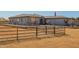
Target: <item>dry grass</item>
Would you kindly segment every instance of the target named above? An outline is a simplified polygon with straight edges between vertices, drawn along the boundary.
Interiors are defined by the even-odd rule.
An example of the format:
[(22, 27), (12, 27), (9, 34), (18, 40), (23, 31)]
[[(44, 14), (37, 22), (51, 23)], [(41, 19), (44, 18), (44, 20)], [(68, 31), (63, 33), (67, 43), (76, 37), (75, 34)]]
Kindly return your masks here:
[(41, 38), (35, 39), (37, 38), (33, 39), (35, 38), (29, 39), (28, 39), (17, 41), (16, 40), (6, 41), (0, 42), (0, 47), (7, 48), (79, 48), (79, 29), (76, 29), (66, 28), (66, 35), (65, 36), (61, 36), (55, 37), (53, 35), (50, 37)]

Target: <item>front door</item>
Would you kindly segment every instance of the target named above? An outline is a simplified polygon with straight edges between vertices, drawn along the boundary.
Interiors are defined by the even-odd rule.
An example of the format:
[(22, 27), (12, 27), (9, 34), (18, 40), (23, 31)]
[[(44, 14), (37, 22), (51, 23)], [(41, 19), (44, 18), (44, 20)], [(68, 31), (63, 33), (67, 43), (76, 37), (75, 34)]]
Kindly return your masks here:
[(43, 25), (44, 23), (43, 19), (40, 19), (40, 23), (38, 24)]
[(46, 20), (44, 19), (40, 19), (40, 23), (38, 24), (43, 25), (47, 24), (46, 23)]

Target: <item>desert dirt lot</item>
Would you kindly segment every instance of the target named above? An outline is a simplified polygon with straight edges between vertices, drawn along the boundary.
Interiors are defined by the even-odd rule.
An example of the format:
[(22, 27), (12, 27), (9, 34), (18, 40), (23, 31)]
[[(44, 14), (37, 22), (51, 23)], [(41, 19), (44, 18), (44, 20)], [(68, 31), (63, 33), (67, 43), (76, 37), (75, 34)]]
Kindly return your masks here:
[[(79, 48), (79, 29), (67, 28), (66, 29), (66, 35), (60, 36), (55, 36), (51, 35), (51, 37), (39, 38), (35, 39), (37, 38), (26, 39), (17, 41), (16, 40), (12, 40), (0, 41), (0, 47), (5, 48)], [(0, 29), (6, 28), (6, 29), (8, 28), (4, 26), (0, 26)], [(12, 29), (16, 30), (16, 28), (10, 28), (10, 29), (14, 30)], [(1, 34), (4, 34), (0, 32), (0, 36), (1, 38)], [(15, 31), (14, 33), (16, 34)], [(10, 34), (11, 34), (11, 33), (10, 32)]]

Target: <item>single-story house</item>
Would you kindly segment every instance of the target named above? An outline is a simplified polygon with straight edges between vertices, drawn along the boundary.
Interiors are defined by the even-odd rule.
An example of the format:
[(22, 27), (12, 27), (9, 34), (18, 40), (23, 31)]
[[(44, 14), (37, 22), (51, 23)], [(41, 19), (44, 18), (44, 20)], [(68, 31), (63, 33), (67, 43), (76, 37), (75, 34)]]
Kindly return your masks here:
[(70, 18), (69, 18), (62, 16), (43, 16), (36, 14), (19, 14), (21, 15), (12, 16), (14, 17), (9, 17), (9, 24), (20, 25), (43, 25), (47, 24), (54, 25), (67, 25), (72, 23), (73, 22), (68, 22)]
[(70, 25), (71, 23), (69, 20), (72, 18), (68, 18), (63, 16), (45, 16), (46, 22), (47, 24), (54, 25)]
[[(43, 16), (36, 14), (19, 14), (21, 15), (12, 16), (14, 17), (9, 17), (9, 24), (22, 25), (37, 25), (42, 24), (43, 25), (45, 21), (44, 22), (45, 18)], [(40, 24), (40, 22), (41, 22), (41, 23)]]

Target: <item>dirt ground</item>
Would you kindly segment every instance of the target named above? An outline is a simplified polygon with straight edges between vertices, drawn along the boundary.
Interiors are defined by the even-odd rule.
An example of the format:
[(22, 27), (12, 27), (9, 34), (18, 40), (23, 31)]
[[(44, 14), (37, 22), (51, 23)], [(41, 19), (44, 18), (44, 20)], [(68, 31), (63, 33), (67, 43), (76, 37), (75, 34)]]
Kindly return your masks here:
[(9, 40), (5, 41), (0, 41), (0, 47), (3, 48), (79, 48), (79, 29), (66, 28), (66, 35), (62, 36), (53, 36), (53, 35), (50, 37), (41, 38), (35, 39), (36, 38), (22, 40), (17, 41), (15, 40), (7, 41)]

